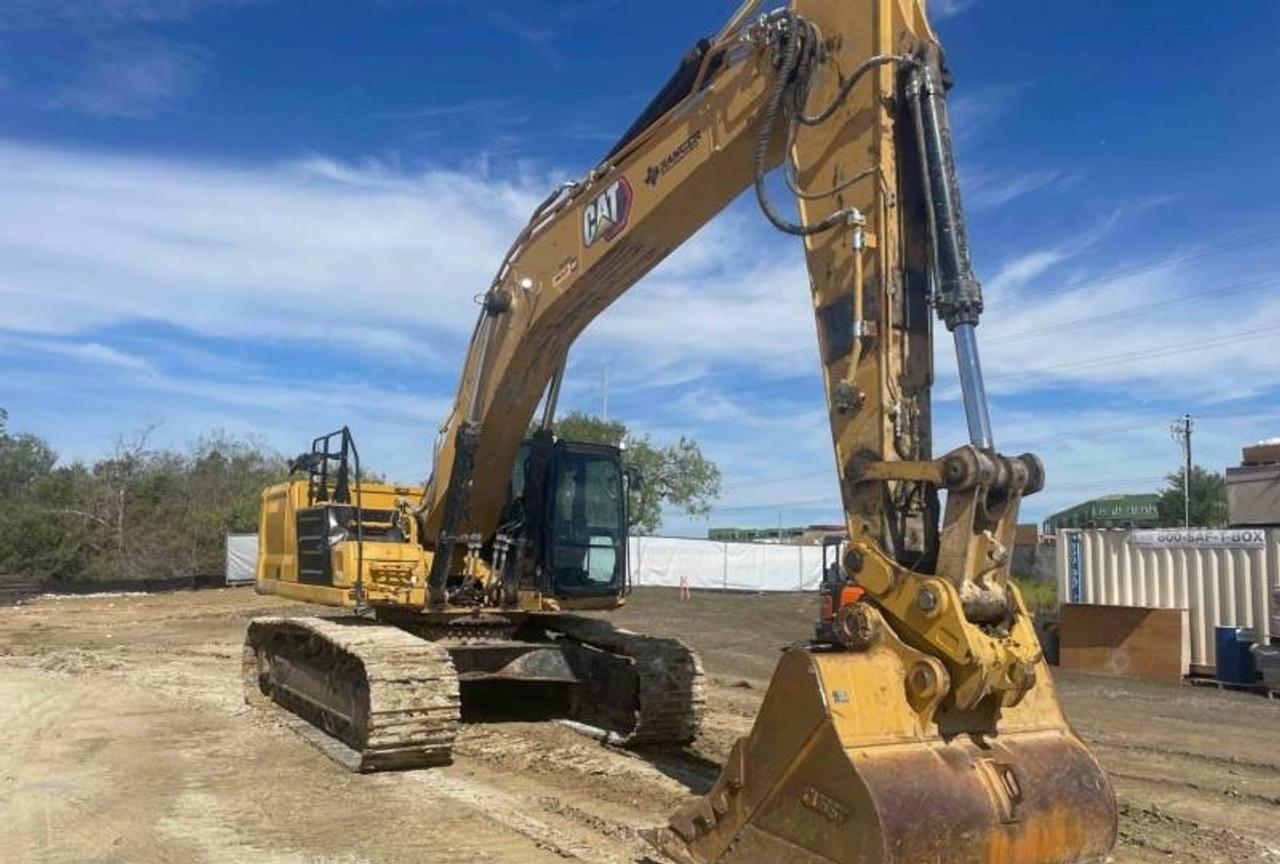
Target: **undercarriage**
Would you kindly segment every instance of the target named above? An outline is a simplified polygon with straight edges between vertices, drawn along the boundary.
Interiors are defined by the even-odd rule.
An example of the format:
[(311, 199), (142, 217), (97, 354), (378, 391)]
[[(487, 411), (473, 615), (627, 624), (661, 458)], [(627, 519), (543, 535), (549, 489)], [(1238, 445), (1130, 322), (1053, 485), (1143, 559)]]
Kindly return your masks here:
[(248, 703), (281, 707), (323, 735), (321, 749), (353, 770), (365, 772), (447, 765), (460, 722), (475, 720), (568, 720), (598, 730), (616, 745), (686, 744), (696, 736), (705, 704), (704, 677), (699, 660), (682, 642), (630, 633), (598, 620), (567, 615), (532, 615), (522, 619), (464, 618), (445, 625), (409, 615), (382, 622), (359, 616), (316, 618), (258, 618), (249, 625), (244, 652), (244, 686)]

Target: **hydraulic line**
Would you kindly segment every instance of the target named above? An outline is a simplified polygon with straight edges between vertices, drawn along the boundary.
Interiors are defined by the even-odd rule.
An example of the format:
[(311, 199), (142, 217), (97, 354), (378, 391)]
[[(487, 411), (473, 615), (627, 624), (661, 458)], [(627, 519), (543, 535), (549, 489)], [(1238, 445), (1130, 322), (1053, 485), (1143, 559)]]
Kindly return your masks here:
[(872, 56), (859, 65), (849, 78), (843, 80), (837, 94), (827, 106), (816, 115), (805, 115), (803, 104), (797, 104), (796, 121), (804, 125), (815, 126), (827, 121), (847, 98), (860, 79), (869, 71), (882, 65), (891, 64), (914, 66), (918, 61), (909, 55), (891, 54), (881, 54)]
[[(806, 106), (815, 63), (819, 40), (816, 28), (800, 16), (789, 14), (782, 16), (781, 54), (775, 79), (762, 114), (755, 152), (755, 191), (761, 210), (773, 225), (783, 232), (797, 236), (812, 236), (849, 223), (859, 215), (855, 209), (841, 208), (816, 224), (806, 225), (793, 222), (781, 215), (770, 200), (765, 185), (766, 174), (764, 165), (783, 101), (789, 91), (793, 102), (794, 122), (788, 131), (787, 150), (791, 150), (797, 123), (813, 127), (825, 123), (846, 100), (856, 85), (868, 71), (886, 64), (913, 65), (918, 61), (908, 55), (888, 54), (875, 55), (862, 62), (848, 78), (842, 79), (839, 90), (828, 105), (816, 114), (806, 115)], [(784, 167), (783, 175), (788, 187), (797, 197), (809, 200), (832, 196), (869, 175), (863, 172), (822, 192), (805, 192)]]
[(799, 16), (788, 15), (783, 21), (782, 47), (777, 72), (761, 117), (754, 155), (754, 186), (758, 203), (765, 216), (778, 230), (797, 236), (812, 236), (830, 229), (844, 222), (848, 215), (844, 210), (837, 211), (815, 225), (807, 226), (791, 222), (779, 213), (769, 199), (765, 183), (767, 174), (765, 167), (769, 147), (785, 94), (799, 65), (801, 45), (805, 40), (798, 34)]

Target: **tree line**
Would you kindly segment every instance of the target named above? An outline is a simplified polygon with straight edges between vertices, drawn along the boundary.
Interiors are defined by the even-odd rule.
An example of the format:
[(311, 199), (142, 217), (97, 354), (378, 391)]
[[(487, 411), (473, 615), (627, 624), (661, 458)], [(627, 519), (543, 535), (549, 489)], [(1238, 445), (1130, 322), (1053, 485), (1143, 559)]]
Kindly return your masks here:
[(148, 446), (149, 430), (118, 441), (110, 453), (94, 461), (61, 462), (50, 444), (35, 435), (10, 432), (7, 414), (0, 408), (0, 573), (50, 581), (146, 579), (215, 574), (223, 572), (225, 534), (256, 531), (261, 490), (287, 477), (286, 459), (258, 442), (215, 431), (183, 451)]
[[(262, 489), (288, 478), (288, 460), (259, 441), (214, 431), (184, 450), (149, 446), (150, 429), (117, 441), (111, 452), (96, 460), (63, 462), (47, 441), (33, 434), (11, 432), (6, 411), (0, 408), (0, 574), (50, 581), (157, 579), (219, 574), (223, 571), (226, 533), (256, 533)], [(720, 490), (720, 472), (690, 438), (661, 446), (646, 436), (630, 434), (625, 425), (574, 412), (556, 424), (556, 433), (569, 439), (625, 446), (625, 463), (640, 470), (641, 486), (633, 491), (632, 514), (636, 533), (655, 532), (661, 524), (663, 506), (672, 506), (691, 514), (705, 514)], [(365, 471), (366, 478), (379, 479), (376, 471)]]

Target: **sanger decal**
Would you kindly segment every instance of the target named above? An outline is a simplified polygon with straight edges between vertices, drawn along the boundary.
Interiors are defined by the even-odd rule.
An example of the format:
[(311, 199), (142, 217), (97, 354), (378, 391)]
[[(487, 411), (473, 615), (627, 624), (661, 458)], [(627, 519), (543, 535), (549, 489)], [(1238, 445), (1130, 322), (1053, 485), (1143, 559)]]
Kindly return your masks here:
[(666, 174), (697, 148), (702, 136), (702, 130), (697, 130), (692, 134), (656, 165), (648, 166), (645, 181), (647, 185), (656, 186), (660, 178)]
[(552, 280), (553, 287), (557, 287), (567, 278), (577, 271), (579, 264), (577, 257), (568, 257), (560, 264), (555, 273)]
[(633, 194), (629, 181), (625, 177), (621, 177), (585, 206), (583, 217), (583, 231), (584, 245), (589, 247), (598, 240), (611, 241), (625, 230), (631, 209)]

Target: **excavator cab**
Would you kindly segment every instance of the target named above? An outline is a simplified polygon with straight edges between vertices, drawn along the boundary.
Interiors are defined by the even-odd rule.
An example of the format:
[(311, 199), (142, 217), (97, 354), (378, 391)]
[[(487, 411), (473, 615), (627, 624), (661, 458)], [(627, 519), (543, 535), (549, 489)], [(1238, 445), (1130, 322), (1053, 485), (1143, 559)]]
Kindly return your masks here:
[(545, 530), (547, 538), (545, 568), (554, 596), (585, 596), (618, 594), (625, 590), (627, 542), (627, 499), (624, 486), (624, 474), (618, 449), (602, 445), (557, 441), (550, 464), (550, 506)]
[(532, 544), (541, 589), (550, 596), (578, 598), (616, 596), (626, 592), (629, 477), (622, 464), (621, 449), (606, 445), (549, 438), (536, 434), (524, 442), (511, 477), (507, 515), (525, 543)]

